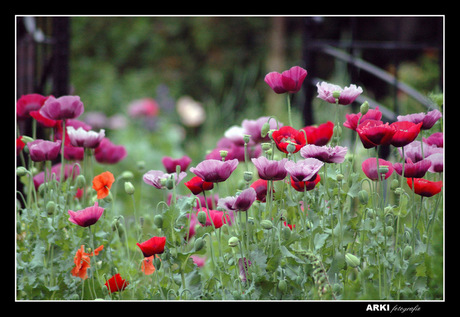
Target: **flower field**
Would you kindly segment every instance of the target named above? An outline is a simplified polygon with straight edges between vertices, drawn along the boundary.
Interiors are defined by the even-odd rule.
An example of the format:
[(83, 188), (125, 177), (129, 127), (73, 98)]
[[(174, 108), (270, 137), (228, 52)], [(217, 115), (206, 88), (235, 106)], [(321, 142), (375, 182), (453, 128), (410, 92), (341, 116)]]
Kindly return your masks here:
[[(132, 133), (162, 115), (155, 100), (138, 100), (129, 107), (130, 120), (117, 137), (118, 145), (96, 122), (82, 121), (86, 103), (78, 96), (44, 96), (37, 94), (24, 95), (17, 102), (17, 120), (32, 120), (33, 135), (24, 135), (18, 125), (16, 174), (23, 189), (17, 190), (16, 215), (16, 300), (386, 300), (440, 300), (444, 299), (443, 244), (443, 164), (444, 160), (442, 103), (434, 99), (432, 108), (425, 112), (400, 115), (395, 123), (384, 122), (378, 107), (371, 109), (365, 101), (357, 114), (344, 111), (364, 90), (353, 83), (346, 87), (324, 82), (317, 84), (317, 97), (331, 115), (329, 121), (306, 127), (294, 126), (290, 101), (301, 89), (307, 74), (307, 69), (295, 66), (281, 73), (269, 72), (264, 79), (269, 93), (285, 96), (288, 121), (282, 123), (273, 115), (245, 119), (237, 126), (228, 126), (215, 147), (195, 160), (185, 153), (175, 156), (163, 155), (159, 149), (170, 141), (163, 137), (170, 126), (158, 120), (155, 133)], [(183, 107), (192, 109), (187, 119), (192, 127), (201, 112), (190, 99)], [(345, 128), (356, 136), (350, 147), (342, 138)], [(385, 160), (377, 155), (382, 147), (389, 147), (392, 155)], [(137, 164), (125, 164), (128, 156)], [(38, 127), (46, 132), (37, 138)], [(143, 138), (156, 138), (148, 144)]]

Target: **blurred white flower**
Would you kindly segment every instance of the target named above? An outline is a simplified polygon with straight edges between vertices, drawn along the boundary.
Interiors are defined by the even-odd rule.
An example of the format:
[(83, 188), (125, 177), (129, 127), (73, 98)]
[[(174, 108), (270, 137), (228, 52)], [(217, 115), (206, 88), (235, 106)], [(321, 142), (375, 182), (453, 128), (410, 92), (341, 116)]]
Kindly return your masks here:
[(205, 121), (206, 115), (201, 103), (194, 100), (188, 96), (183, 96), (177, 100), (176, 107), (178, 113), (181, 121), (185, 126), (190, 127), (196, 127), (200, 125)]

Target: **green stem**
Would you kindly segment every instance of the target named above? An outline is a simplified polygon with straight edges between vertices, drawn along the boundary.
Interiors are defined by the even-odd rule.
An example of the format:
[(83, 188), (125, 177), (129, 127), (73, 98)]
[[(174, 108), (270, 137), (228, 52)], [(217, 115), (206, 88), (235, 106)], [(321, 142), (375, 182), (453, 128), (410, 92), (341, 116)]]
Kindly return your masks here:
[(291, 112), (291, 102), (290, 97), (291, 97), (289, 93), (287, 93), (287, 98), (288, 114), (289, 124), (292, 128), (293, 126)]

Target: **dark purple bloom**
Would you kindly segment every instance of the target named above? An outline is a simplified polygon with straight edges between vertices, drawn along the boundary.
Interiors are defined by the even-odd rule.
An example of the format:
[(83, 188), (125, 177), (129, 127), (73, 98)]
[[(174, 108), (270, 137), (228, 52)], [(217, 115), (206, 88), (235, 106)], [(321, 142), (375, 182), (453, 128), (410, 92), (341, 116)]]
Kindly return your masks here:
[[(424, 177), (424, 176), (431, 165), (431, 161), (427, 159), (421, 160), (415, 163), (414, 164), (410, 158), (409, 158), (404, 165), (404, 177), (415, 178), (420, 178)], [(402, 175), (402, 163), (394, 163), (393, 166), (395, 171), (400, 175)]]
[(99, 145), (95, 150), (95, 155), (94, 153), (95, 158), (98, 163), (107, 164), (115, 164), (119, 162), (124, 159), (127, 155), (126, 148), (122, 145), (116, 145), (111, 142), (108, 138), (103, 138)]
[(253, 158), (252, 161), (256, 167), (258, 171), (259, 177), (265, 180), (281, 180), (286, 177), (287, 173), (285, 166), (287, 159), (285, 158), (279, 161), (275, 160), (268, 160), (266, 157), (262, 156), (258, 158)]
[(234, 159), (225, 161), (210, 159), (201, 162), (195, 167), (190, 168), (190, 172), (191, 172), (200, 177), (207, 182), (214, 182), (212, 183), (222, 182), (228, 179), (229, 177), (238, 166), (238, 159)]
[(256, 192), (251, 186), (241, 192), (238, 196), (230, 196), (225, 198), (219, 199), (218, 207), (222, 207), (228, 210), (235, 211), (247, 211), (252, 205), (256, 199)]

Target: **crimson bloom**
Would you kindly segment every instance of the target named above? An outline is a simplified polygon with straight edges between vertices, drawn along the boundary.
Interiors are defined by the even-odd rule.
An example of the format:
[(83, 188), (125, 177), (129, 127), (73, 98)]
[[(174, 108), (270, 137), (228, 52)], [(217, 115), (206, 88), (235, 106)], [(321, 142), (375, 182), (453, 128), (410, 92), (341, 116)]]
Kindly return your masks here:
[(82, 210), (77, 211), (77, 212), (70, 210), (68, 210), (69, 216), (70, 214), (69, 221), (82, 227), (87, 227), (92, 225), (96, 223), (102, 215), (104, 211), (104, 208), (98, 206), (98, 202), (96, 201), (94, 205), (95, 206), (88, 207)]
[(119, 291), (123, 291), (129, 284), (129, 282), (122, 278), (120, 274), (118, 273), (117, 273), (108, 280), (106, 281), (105, 285), (110, 293), (116, 292)]
[[(256, 200), (257, 200), (261, 202), (266, 202), (266, 198), (268, 190), (268, 181), (263, 179), (259, 179), (255, 181), (249, 186), (252, 187), (256, 192)], [(274, 189), (272, 189), (273, 194), (274, 193)]]
[(288, 155), (287, 146), (292, 143), (295, 147), (294, 153), (298, 152), (302, 147), (306, 145), (305, 135), (301, 130), (297, 130), (289, 126), (284, 126), (277, 130), (272, 133), (272, 137), (278, 149)]
[(423, 122), (417, 124), (407, 121), (399, 121), (389, 125), (395, 128), (396, 132), (393, 136), (391, 141), (391, 145), (398, 147), (402, 147), (410, 143), (415, 140), (419, 133)]
[(233, 216), (233, 211), (225, 212), (225, 213), (221, 211), (209, 209), (202, 207), (202, 208), (198, 210), (196, 214), (197, 214), (201, 211), (205, 212), (207, 216), (205, 226), (210, 226), (213, 224), (216, 229), (220, 228), (225, 224), (232, 225), (234, 214)]
[(378, 106), (374, 109), (369, 109), (365, 115), (362, 115), (360, 112), (356, 114), (346, 114), (346, 120), (343, 124), (345, 128), (346, 127), (355, 131), (358, 126), (358, 121), (360, 125), (364, 123), (368, 120), (380, 120), (382, 117), (382, 112), (379, 111), (379, 107)]
[(295, 66), (281, 73), (275, 72), (270, 72), (265, 76), (264, 80), (272, 89), (275, 93), (280, 94), (288, 92), (289, 93), (297, 93), (301, 88), (301, 86), (307, 75), (307, 71), (299, 66)]
[(57, 99), (52, 96), (50, 96), (44, 103), (40, 110), (40, 114), (46, 118), (54, 120), (74, 119), (80, 116), (84, 111), (84, 106), (81, 101), (79, 96), (63, 96)]
[(22, 95), (17, 101), (17, 115), (18, 119), (25, 119), (29, 117), (31, 111), (38, 111), (43, 105), (47, 99), (48, 97), (38, 94), (28, 94), (26, 95)]
[(39, 110), (34, 110), (36, 111), (31, 111), (29, 112), (30, 116), (34, 118), (41, 126), (49, 128), (56, 128), (61, 125), (61, 121), (59, 120), (54, 120), (46, 118), (45, 117), (41, 115)]
[(214, 182), (212, 183), (222, 182), (228, 179), (233, 172), (237, 167), (239, 162), (238, 159), (235, 159), (224, 161), (212, 159), (208, 159), (201, 162), (195, 167), (190, 168), (190, 172), (191, 172), (198, 176), (207, 182)]
[(330, 140), (333, 134), (334, 123), (332, 121), (328, 121), (325, 123), (321, 124), (318, 126), (309, 126), (305, 127), (301, 130), (303, 130), (306, 132), (307, 138), (307, 143), (309, 144), (313, 144), (318, 146), (322, 146), (327, 144)]
[(384, 124), (382, 121), (374, 120), (368, 120), (364, 123), (359, 125), (356, 130), (362, 142), (363, 146), (367, 149), (381, 145), (388, 145), (391, 143), (393, 136), (396, 132), (395, 126), (390, 126), (388, 122)]
[(425, 197), (429, 197), (433, 196), (437, 194), (441, 191), (443, 185), (443, 181), (439, 181), (435, 182), (431, 181), (421, 178), (407, 178), (407, 183), (411, 190), (414, 183), (414, 192), (419, 195)]
[(167, 173), (172, 173), (176, 172), (176, 166), (179, 165), (181, 170), (181, 172), (185, 172), (192, 160), (189, 156), (184, 156), (178, 159), (174, 159), (166, 156), (162, 158), (162, 162), (165, 168)]
[(164, 250), (166, 239), (166, 237), (153, 237), (148, 240), (144, 242), (140, 243), (136, 243), (136, 244), (141, 250), (144, 256), (145, 257), (149, 257), (156, 254), (161, 254), (165, 251)]
[(39, 139), (27, 143), (29, 151), (30, 157), (34, 162), (51, 161), (57, 158), (60, 152), (61, 145), (61, 141), (59, 140), (55, 142)]
[(299, 182), (294, 180), (291, 175), (291, 178), (290, 176), (291, 181), (291, 185), (295, 190), (300, 192), (309, 191), (315, 188), (316, 185), (320, 182), (321, 178), (319, 174), (316, 174), (316, 177), (310, 181), (303, 181)]
[(185, 186), (191, 190), (194, 195), (197, 195), (206, 190), (210, 190), (213, 189), (214, 185), (212, 182), (206, 182), (201, 178), (197, 176), (195, 176), (187, 182), (184, 183)]
[[(377, 160), (373, 157), (371, 157), (362, 162), (362, 169), (365, 174), (369, 179), (374, 180), (378, 180)], [(394, 168), (391, 162), (384, 160), (379, 158), (378, 163), (379, 161), (379, 167), (386, 166), (389, 170), (385, 173), (379, 173), (383, 176), (381, 176), (381, 180), (386, 179), (392, 174)]]
[(266, 157), (262, 156), (257, 158), (253, 158), (252, 161), (257, 169), (258, 170), (258, 174), (261, 179), (268, 180), (281, 180), (286, 177), (287, 173), (285, 166), (287, 159), (285, 158), (279, 161), (275, 160), (268, 160)]

